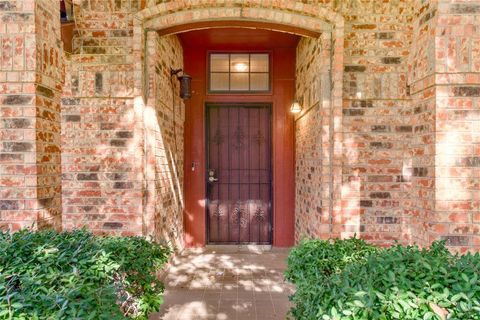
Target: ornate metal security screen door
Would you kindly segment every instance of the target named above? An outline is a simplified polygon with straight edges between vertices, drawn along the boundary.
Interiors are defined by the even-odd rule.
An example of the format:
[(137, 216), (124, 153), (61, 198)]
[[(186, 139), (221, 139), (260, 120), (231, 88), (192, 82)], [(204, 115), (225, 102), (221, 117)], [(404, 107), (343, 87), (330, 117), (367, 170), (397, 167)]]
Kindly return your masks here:
[(212, 244), (239, 244), (246, 243), (271, 244), (271, 132), (270, 107), (266, 105), (250, 105), (246, 106), (230, 105), (212, 105), (207, 107), (207, 145), (208, 149), (207, 178), (207, 193), (208, 203), (207, 210), (208, 242)]

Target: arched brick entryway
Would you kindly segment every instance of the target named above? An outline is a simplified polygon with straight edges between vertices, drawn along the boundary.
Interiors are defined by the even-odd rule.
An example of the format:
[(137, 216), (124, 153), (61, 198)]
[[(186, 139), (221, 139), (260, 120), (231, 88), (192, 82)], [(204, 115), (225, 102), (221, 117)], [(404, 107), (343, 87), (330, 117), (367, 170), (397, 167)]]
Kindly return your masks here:
[(282, 31), (282, 26), (312, 31), (320, 33), (330, 33), (333, 41), (333, 52), (331, 56), (333, 69), (334, 97), (339, 99), (333, 103), (334, 108), (341, 105), (341, 98), (343, 67), (343, 58), (344, 20), (341, 15), (327, 8), (311, 4), (306, 4), (297, 1), (281, 2), (271, 4), (264, 1), (253, 1), (236, 3), (218, 0), (210, 1), (206, 4), (200, 1), (193, 2), (187, 5), (181, 1), (170, 1), (152, 6), (153, 1), (148, 1), (145, 9), (137, 13), (134, 18), (134, 33), (135, 83), (135, 95), (141, 95), (144, 86), (143, 71), (145, 32), (151, 30), (160, 30), (188, 24), (195, 28), (194, 23), (222, 21), (245, 21), (263, 23), (269, 23), (276, 26), (278, 31)]
[[(294, 33), (304, 36), (320, 35), (316, 40), (328, 53), (329, 64), (328, 71), (330, 75), (329, 79), (328, 118), (329, 125), (324, 140), (327, 141), (328, 157), (325, 162), (328, 169), (329, 181), (322, 187), (327, 190), (330, 198), (327, 206), (329, 214), (330, 225), (333, 218), (333, 212), (339, 210), (340, 206), (339, 202), (341, 185), (341, 166), (336, 167), (341, 161), (342, 153), (341, 149), (343, 56), (344, 36), (343, 17), (327, 8), (315, 5), (292, 1), (288, 2), (267, 3), (263, 1), (237, 2), (212, 1), (206, 4), (201, 2), (194, 2), (187, 4), (177, 1), (171, 1), (155, 5), (152, 1), (147, 1), (146, 8), (135, 15), (134, 22), (133, 52), (134, 60), (134, 93), (137, 99), (145, 99), (149, 87), (145, 56), (147, 33), (151, 31), (159, 31), (162, 35), (166, 34), (211, 27), (216, 25), (220, 27), (224, 23), (241, 27), (252, 26), (277, 31)], [(333, 234), (330, 226), (328, 235)], [(148, 221), (145, 227), (148, 235)]]

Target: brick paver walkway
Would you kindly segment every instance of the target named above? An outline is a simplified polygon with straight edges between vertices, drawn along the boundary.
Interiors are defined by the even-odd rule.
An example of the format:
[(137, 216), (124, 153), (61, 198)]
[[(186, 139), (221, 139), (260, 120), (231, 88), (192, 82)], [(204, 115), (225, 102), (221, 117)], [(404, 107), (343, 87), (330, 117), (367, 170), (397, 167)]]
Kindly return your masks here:
[(288, 297), (293, 291), (293, 286), (283, 281), (283, 272), (286, 266), (287, 250), (274, 249), (270, 251), (261, 253), (243, 252), (230, 253), (214, 251), (210, 249), (199, 253), (191, 252), (176, 257), (167, 272), (164, 281), (166, 287), (165, 296), (165, 301), (159, 313), (152, 315), (149, 319), (182, 320), (191, 320), (212, 319), (225, 320), (229, 319), (252, 320), (286, 319), (286, 315), (290, 305)]

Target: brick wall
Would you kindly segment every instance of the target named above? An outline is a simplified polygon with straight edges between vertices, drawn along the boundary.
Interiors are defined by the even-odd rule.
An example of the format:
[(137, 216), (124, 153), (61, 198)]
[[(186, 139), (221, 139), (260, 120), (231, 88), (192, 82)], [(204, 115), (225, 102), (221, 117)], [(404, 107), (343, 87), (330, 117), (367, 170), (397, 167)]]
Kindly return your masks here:
[[(303, 235), (321, 237), (341, 237), (358, 236), (379, 244), (389, 244), (393, 240), (406, 241), (403, 231), (408, 222), (403, 208), (408, 204), (408, 185), (403, 178), (408, 160), (407, 153), (413, 129), (409, 122), (410, 104), (406, 91), (408, 49), (412, 35), (412, 10), (408, 1), (385, 2), (371, 1), (343, 1), (323, 4), (340, 13), (345, 19), (343, 98), (343, 117), (337, 117), (332, 122), (332, 114), (328, 106), (328, 88), (312, 89), (321, 93), (321, 103), (297, 121), (297, 182), (297, 239)], [(323, 62), (329, 60), (328, 54), (322, 57), (317, 53), (305, 56), (304, 52), (313, 51), (313, 46), (306, 47), (303, 39), (299, 46), (297, 60), (297, 96), (303, 87), (310, 87), (316, 82), (301, 73), (307, 71), (302, 65), (314, 65), (319, 56)], [(340, 182), (341, 195), (335, 194), (335, 183), (329, 184), (336, 174), (330, 174), (329, 161), (331, 154), (337, 152), (337, 148), (331, 149), (329, 144), (341, 139), (343, 154), (340, 166), (342, 178)], [(332, 195), (334, 200), (339, 200), (339, 205), (329, 206)], [(329, 131), (341, 120), (340, 130)], [(307, 99), (304, 108), (310, 108), (311, 102)], [(335, 167), (340, 165), (334, 161)], [(332, 216), (330, 222), (329, 211)]]
[(60, 27), (59, 20), (54, 18), (58, 13), (54, 1), (15, 1), (0, 1), (0, 36), (1, 40), (0, 77), (1, 81), (0, 98), (1, 107), (0, 136), (0, 193), (1, 227), (11, 230), (17, 230), (23, 227), (42, 227), (49, 226), (59, 229), (61, 224), (60, 143), (60, 129), (59, 104), (62, 87), (62, 50), (60, 44)]
[[(143, 235), (159, 241), (169, 242), (178, 247), (183, 247), (183, 132), (184, 108), (178, 92), (179, 88), (178, 81), (170, 76), (170, 67), (179, 68), (183, 65), (182, 49), (177, 37), (159, 37), (156, 32), (150, 32), (147, 38), (147, 73), (143, 76), (148, 80), (144, 96), (134, 96), (133, 51), (133, 14), (139, 10), (140, 1), (105, 2), (101, 1), (83, 1), (76, 9), (76, 35), (74, 39), (74, 53), (67, 60), (66, 85), (62, 102), (62, 158), (63, 174), (64, 228), (69, 229), (85, 226), (96, 232), (124, 235)], [(175, 96), (175, 108), (171, 106)], [(175, 109), (175, 125), (172, 117)], [(175, 88), (171, 90), (172, 82)]]
[(435, 31), (437, 19), (437, 5), (426, 1), (415, 1), (413, 26), (414, 32), (409, 58), (408, 84), (410, 88), (411, 99), (411, 113), (408, 119), (413, 129), (413, 134), (409, 142), (409, 148), (403, 176), (408, 192), (408, 202), (404, 209), (408, 224), (404, 231), (405, 237), (418, 244), (425, 245), (429, 243), (429, 232), (428, 223), (433, 218), (435, 207), (435, 90), (433, 86), (435, 67)]
[(303, 109), (302, 113), (295, 119), (296, 183), (295, 218), (295, 239), (316, 237), (327, 238), (331, 236), (332, 200), (330, 195), (332, 178), (331, 167), (331, 141), (332, 137), (331, 116), (332, 118), (330, 89), (331, 85), (330, 66), (331, 34), (325, 34), (320, 39), (302, 38), (297, 47), (296, 80), (296, 92), (297, 98)]
[(63, 55), (63, 47), (61, 43), (61, 37), (60, 22), (58, 18), (58, 6), (55, 1), (45, 0), (36, 0), (35, 5), (36, 62), (36, 140), (37, 186), (38, 224), (38, 228), (51, 227), (61, 230), (61, 214), (62, 210), (61, 197), (61, 134), (60, 103), (64, 78)]
[(480, 12), (480, 6), (470, 1), (418, 1), (415, 8), (416, 16), (414, 24), (415, 33), (410, 56), (409, 82), (412, 94), (412, 119), (415, 134), (410, 152), (412, 158), (411, 173), (411, 224), (410, 231), (414, 240), (422, 244), (429, 244), (432, 240), (444, 239), (453, 251), (478, 250), (479, 175), (478, 152), (480, 122), (478, 116), (478, 100), (480, 79), (477, 74), (480, 64), (478, 55), (480, 42), (476, 32), (479, 28), (478, 19)]
[(344, 15), (346, 21), (345, 42), (343, 131), (344, 147), (342, 202), (341, 236), (350, 236), (355, 232), (361, 237), (379, 244), (390, 244), (393, 240), (403, 242), (402, 229), (406, 223), (403, 210), (407, 200), (406, 189), (402, 176), (405, 165), (405, 155), (412, 132), (412, 127), (408, 121), (409, 103), (406, 93), (406, 80), (408, 47), (411, 40), (411, 21), (409, 1), (382, 2), (374, 1), (355, 2), (351, 1), (342, 5), (339, 9)]
[(35, 101), (35, 78), (36, 58), (35, 35), (35, 15), (33, 2), (13, 1), (2, 2), (0, 8), (1, 68), (0, 76), (1, 80), (1, 105), (0, 138), (2, 142), (0, 146), (0, 194), (1, 228), (15, 230), (33, 224), (37, 219), (34, 209), (36, 196), (36, 185), (35, 176), (37, 171), (35, 149), (35, 118), (36, 114)]
[[(445, 239), (453, 250), (465, 251), (478, 245), (479, 180), (478, 159), (478, 76), (479, 63), (477, 38), (479, 6), (471, 1), (430, 1), (362, 2), (335, 2), (331, 6), (345, 17), (345, 27), (343, 139), (342, 184), (341, 211), (334, 210), (331, 230), (333, 236), (350, 236), (354, 234), (379, 244), (391, 244), (392, 240), (408, 243), (415, 242), (426, 246), (436, 239)], [(326, 121), (326, 114), (313, 113), (297, 120), (297, 238), (304, 236), (326, 237), (325, 200), (319, 195), (327, 189), (320, 187), (321, 175), (308, 170), (308, 163), (324, 168), (322, 161), (329, 158), (317, 156), (323, 152), (320, 129)], [(315, 62), (313, 56), (303, 57), (302, 42), (299, 47), (300, 65)], [(307, 84), (311, 83), (300, 75), (297, 79)]]
[(173, 35), (161, 37), (155, 32), (149, 32), (147, 39), (147, 54), (149, 89), (147, 108), (145, 112), (146, 160), (146, 166), (145, 170), (147, 195), (145, 226), (147, 235), (153, 236), (156, 240), (168, 242), (178, 247), (183, 247), (183, 184), (184, 130), (185, 108), (182, 100), (179, 96), (179, 83), (175, 76), (171, 76), (170, 69), (179, 69), (183, 67), (183, 49), (177, 37)]
[(467, 250), (476, 251), (480, 248), (480, 75), (480, 4), (476, 1), (448, 1), (440, 0), (438, 4), (438, 20), (435, 32), (435, 75), (436, 97), (435, 130), (436, 151), (435, 156), (435, 214), (430, 221), (430, 240), (445, 239), (452, 249), (463, 252)]
[(66, 86), (62, 100), (62, 148), (63, 228), (70, 229), (86, 226), (98, 234), (104, 232), (123, 235), (143, 235), (144, 183), (144, 149), (143, 114), (145, 106), (142, 99), (133, 99), (133, 61), (131, 37), (133, 33), (133, 13), (139, 9), (139, 1), (82, 1), (75, 8), (76, 26), (73, 53), (67, 60)]

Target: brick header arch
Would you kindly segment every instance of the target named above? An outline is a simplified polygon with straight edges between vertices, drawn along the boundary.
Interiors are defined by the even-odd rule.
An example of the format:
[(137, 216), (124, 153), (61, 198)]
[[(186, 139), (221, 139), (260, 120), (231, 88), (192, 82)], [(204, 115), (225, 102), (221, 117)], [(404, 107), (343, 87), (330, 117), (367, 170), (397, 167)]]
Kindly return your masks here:
[[(190, 19), (195, 20), (202, 18), (200, 12), (208, 11), (208, 14), (203, 16), (203, 18), (211, 19), (216, 17), (221, 18), (225, 15), (229, 16), (236, 15), (240, 17), (254, 16), (268, 20), (274, 20), (278, 21), (284, 19), (285, 24), (293, 24), (298, 23), (300, 17), (309, 18), (316, 20), (313, 25), (304, 25), (309, 29), (315, 29), (319, 31), (323, 22), (333, 25), (343, 24), (343, 17), (329, 7), (316, 4), (303, 3), (299, 1), (275, 1), (253, 0), (246, 1), (236, 0), (225, 0), (203, 1), (195, 0), (186, 2), (182, 1), (171, 0), (157, 4), (147, 3), (147, 7), (136, 14), (136, 18), (140, 20), (149, 20), (158, 16), (165, 16), (185, 12)], [(169, 25), (181, 24), (181, 20), (173, 23), (170, 21)], [(285, 17), (277, 15), (280, 11)], [(289, 17), (293, 17), (298, 20), (290, 20)]]
[[(343, 54), (344, 20), (341, 15), (329, 8), (321, 5), (307, 4), (297, 1), (278, 1), (272, 2), (259, 0), (243, 1), (228, 1), (218, 0), (205, 2), (197, 0), (186, 3), (182, 1), (172, 1), (164, 2), (155, 5), (153, 0), (147, 1), (146, 8), (138, 12), (134, 17), (134, 37), (135, 85), (134, 96), (141, 96), (144, 88), (144, 60), (143, 53), (146, 31), (159, 30), (190, 24), (205, 22), (226, 21), (247, 21), (253, 23), (268, 23), (274, 25), (279, 25), (317, 33), (327, 33), (331, 34), (333, 49), (331, 56), (332, 68), (333, 92), (338, 93), (341, 98), (343, 67)], [(341, 109), (341, 100), (337, 101)]]

